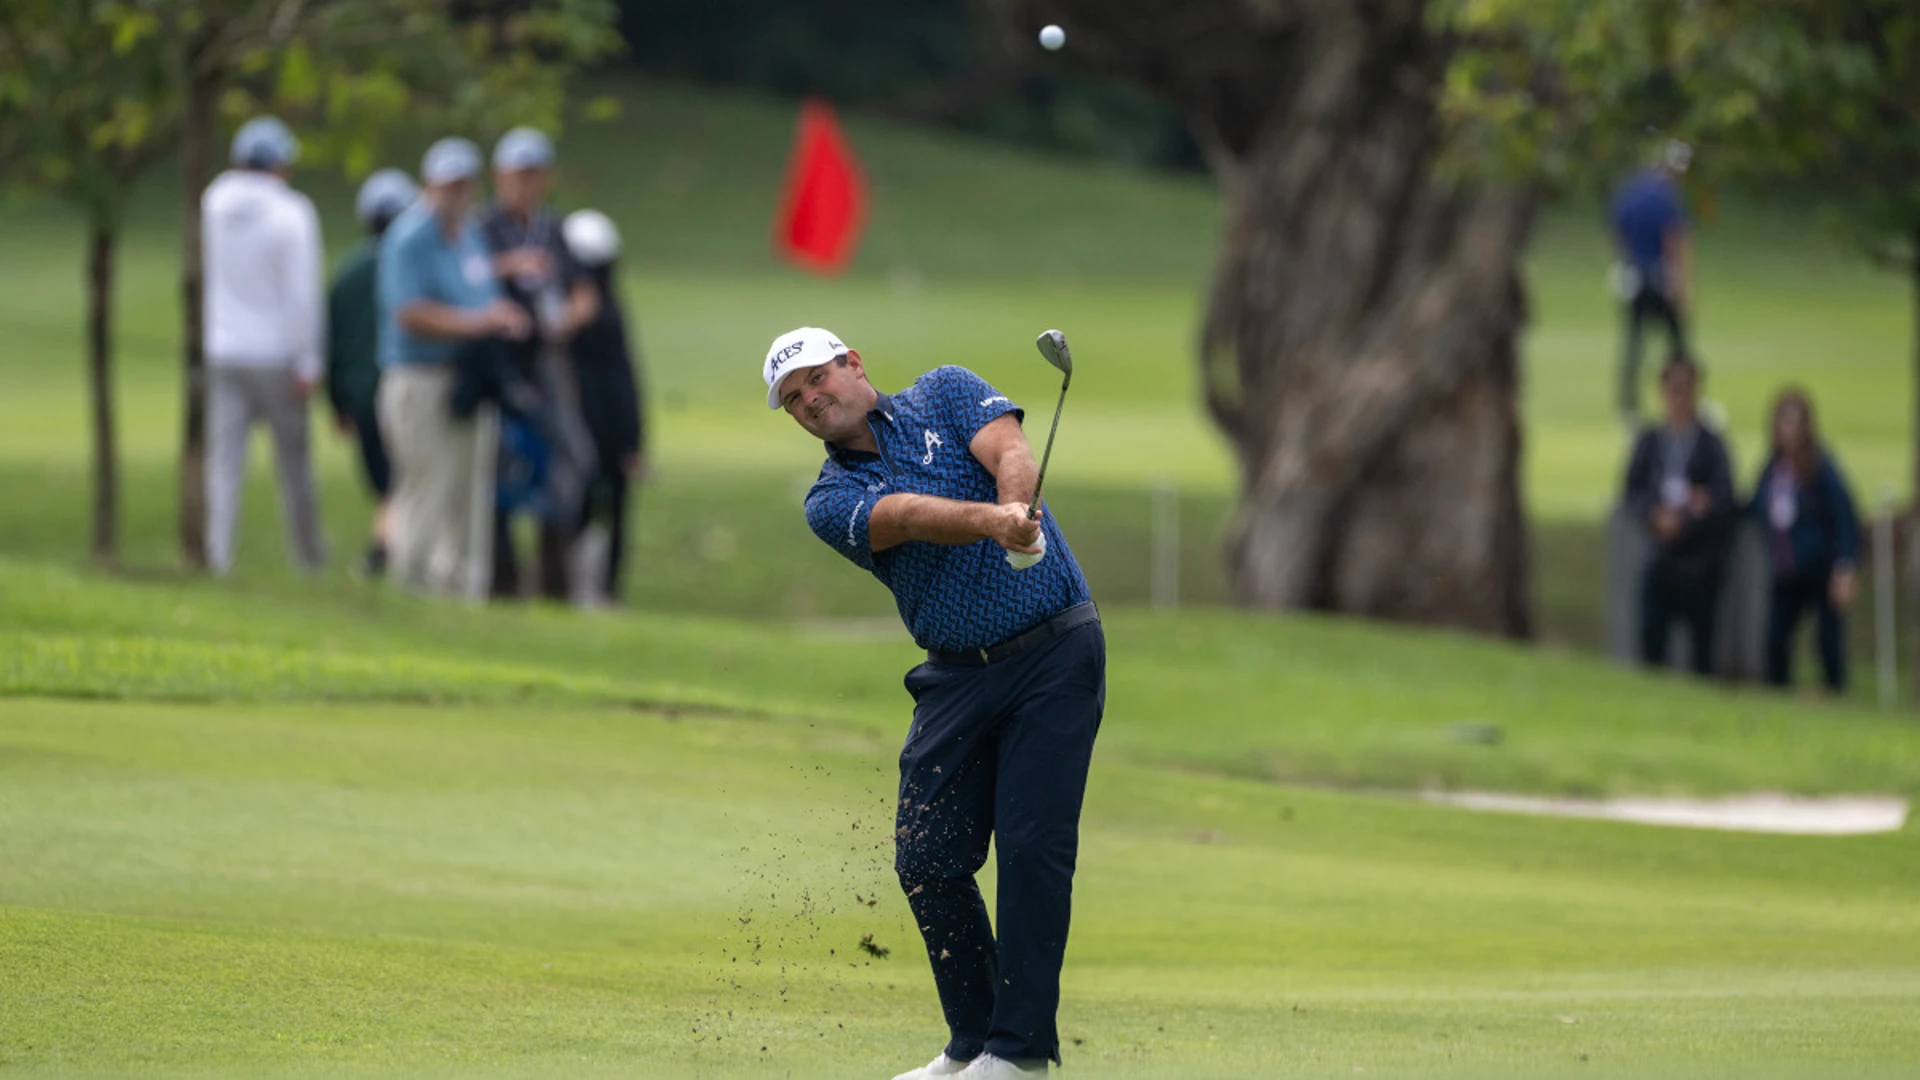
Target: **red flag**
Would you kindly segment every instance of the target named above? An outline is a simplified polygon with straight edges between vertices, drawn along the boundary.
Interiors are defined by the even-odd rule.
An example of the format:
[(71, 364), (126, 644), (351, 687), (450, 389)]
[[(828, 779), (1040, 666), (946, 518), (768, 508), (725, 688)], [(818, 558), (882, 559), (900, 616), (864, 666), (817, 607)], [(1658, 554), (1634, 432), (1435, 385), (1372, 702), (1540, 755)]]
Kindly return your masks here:
[(801, 105), (799, 128), (774, 237), (775, 248), (783, 257), (819, 274), (838, 274), (851, 260), (864, 224), (866, 197), (864, 179), (830, 104), (810, 99)]

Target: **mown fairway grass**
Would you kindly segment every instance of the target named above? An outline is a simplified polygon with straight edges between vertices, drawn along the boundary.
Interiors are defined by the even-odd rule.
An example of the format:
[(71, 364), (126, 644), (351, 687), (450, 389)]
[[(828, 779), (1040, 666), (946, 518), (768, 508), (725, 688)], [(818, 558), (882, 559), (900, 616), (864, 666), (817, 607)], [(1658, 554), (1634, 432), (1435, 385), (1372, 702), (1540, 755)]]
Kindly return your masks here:
[[(636, 256), (628, 284), (652, 362), (657, 471), (641, 505), (632, 611), (616, 615), (430, 605), (333, 572), (307, 580), (285, 572), (266, 460), (257, 458), (238, 575), (220, 584), (180, 578), (172, 568), (173, 242), (164, 187), (142, 193), (123, 267), (121, 403), (127, 473), (126, 574), (83, 572), (85, 471), (75, 222), (40, 205), (0, 208), (0, 1072), (35, 1074), (888, 1077), (938, 1049), (937, 1006), (889, 865), (893, 762), (907, 714), (897, 678), (914, 660), (880, 589), (810, 539), (796, 506), (817, 451), (760, 406), (753, 372), (764, 340), (795, 322), (823, 322), (860, 344), (888, 385), (934, 363), (967, 362), (1034, 403), (1050, 396), (1032, 333), (1062, 325), (1085, 360), (1049, 488), (1108, 613), (1112, 696), (1089, 798), (1062, 1017), (1070, 1076), (1920, 1076), (1920, 830), (1844, 840), (1747, 836), (1469, 814), (1407, 797), (1433, 786), (1559, 793), (1885, 792), (1920, 798), (1920, 724), (1861, 708), (1635, 677), (1558, 648), (1530, 650), (1334, 620), (1143, 610), (1149, 483), (1168, 474), (1184, 489), (1187, 595), (1220, 598), (1213, 532), (1232, 490), (1228, 459), (1196, 412), (1187, 353), (1215, 212), (1204, 188), (855, 124), (876, 187), (875, 231), (852, 278), (821, 284), (768, 266), (764, 230), (790, 118), (783, 107), (643, 86), (616, 132), (576, 132), (567, 198), (614, 210)], [(1903, 482), (1909, 384), (1900, 287), (1835, 259), (1806, 227), (1747, 210), (1707, 233), (1702, 274), (1704, 343), (1747, 457), (1766, 396), (1788, 374), (1811, 383), (1862, 487)], [(1622, 439), (1608, 417), (1612, 332), (1594, 229), (1574, 210), (1548, 221), (1532, 258), (1537, 319), (1528, 350), (1529, 489), (1541, 539), (1550, 635), (1592, 634), (1594, 519), (1610, 493)], [(327, 526), (343, 562), (366, 522), (344, 447), (322, 440)], [(856, 953), (866, 933), (894, 950), (884, 961)], [(341, 192), (321, 184), (323, 209), (340, 221)], [(1496, 746), (1456, 737), (1498, 726)]]

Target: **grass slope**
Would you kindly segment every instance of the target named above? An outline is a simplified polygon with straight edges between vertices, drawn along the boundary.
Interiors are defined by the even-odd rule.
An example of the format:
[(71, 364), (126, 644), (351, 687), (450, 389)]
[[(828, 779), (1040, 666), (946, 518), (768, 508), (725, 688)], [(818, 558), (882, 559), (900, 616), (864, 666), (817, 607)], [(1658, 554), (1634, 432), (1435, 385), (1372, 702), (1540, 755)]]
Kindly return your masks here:
[[(1920, 724), (1851, 706), (1814, 706), (1768, 694), (1730, 694), (1675, 681), (1646, 679), (1573, 655), (1317, 618), (1275, 620), (1220, 611), (1159, 615), (1122, 608), (1108, 611), (1112, 696), (1102, 745), (1131, 762), (1240, 776), (1360, 786), (1486, 788), (1575, 793), (1723, 792), (1765, 787), (1811, 792), (1882, 791), (1920, 796)], [(905, 717), (897, 679), (917, 658), (894, 628), (868, 621), (773, 624), (649, 615), (583, 619), (565, 611), (471, 611), (423, 603), (360, 585), (344, 591), (318, 582), (299, 592), (109, 583), (0, 559), (1, 693), (133, 700), (538, 703), (702, 710), (795, 718), (889, 742)], [(1505, 737), (1494, 746), (1453, 737), (1462, 724), (1497, 724)]]

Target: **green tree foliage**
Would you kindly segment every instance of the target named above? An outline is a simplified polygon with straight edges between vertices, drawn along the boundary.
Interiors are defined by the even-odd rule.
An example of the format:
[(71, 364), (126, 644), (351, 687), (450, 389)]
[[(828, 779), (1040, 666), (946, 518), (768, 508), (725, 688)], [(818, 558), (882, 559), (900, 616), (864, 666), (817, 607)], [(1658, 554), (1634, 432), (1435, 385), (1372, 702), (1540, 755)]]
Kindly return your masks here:
[[(1846, 242), (1876, 263), (1912, 276), (1916, 297), (1916, 365), (1920, 368), (1920, 6), (1909, 0), (1778, 0), (1759, 4), (1733, 0), (1444, 0), (1432, 16), (1463, 43), (1447, 82), (1446, 113), (1454, 127), (1454, 167), (1513, 171), (1576, 190), (1604, 184), (1648, 150), (1652, 137), (1679, 136), (1696, 145), (1696, 197), (1730, 186), (1768, 191), (1791, 190)], [(1916, 438), (1915, 475), (1920, 481), (1920, 442)]]
[(0, 188), (50, 194), (78, 208), (88, 221), (87, 334), (93, 485), (90, 550), (98, 562), (113, 563), (118, 551), (117, 460), (113, 404), (111, 299), (115, 257), (127, 193), (135, 182), (174, 148), (179, 125), (178, 94), (152, 13), (122, 0), (16, 0), (0, 6)]

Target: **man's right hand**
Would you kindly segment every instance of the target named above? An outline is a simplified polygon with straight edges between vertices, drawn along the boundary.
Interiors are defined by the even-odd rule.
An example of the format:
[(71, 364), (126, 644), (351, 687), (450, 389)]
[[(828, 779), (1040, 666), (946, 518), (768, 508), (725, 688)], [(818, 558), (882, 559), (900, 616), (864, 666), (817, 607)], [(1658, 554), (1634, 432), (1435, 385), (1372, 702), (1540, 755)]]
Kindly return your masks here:
[(546, 277), (551, 266), (551, 261), (547, 252), (537, 247), (528, 246), (507, 251), (495, 256), (495, 270), (497, 275), (503, 277)]
[(1038, 519), (1028, 519), (1026, 505), (1012, 503), (993, 505), (987, 535), (1008, 550), (1029, 554), (1041, 551), (1040, 543), (1041, 527)]
[(531, 320), (520, 306), (509, 300), (499, 299), (492, 302), (481, 314), (482, 334), (491, 335), (495, 334), (515, 340), (523, 340), (531, 335), (533, 328)]
[(1651, 528), (1656, 539), (1663, 543), (1671, 543), (1680, 533), (1684, 523), (1680, 512), (1673, 507), (1662, 506), (1654, 509), (1651, 520)]

